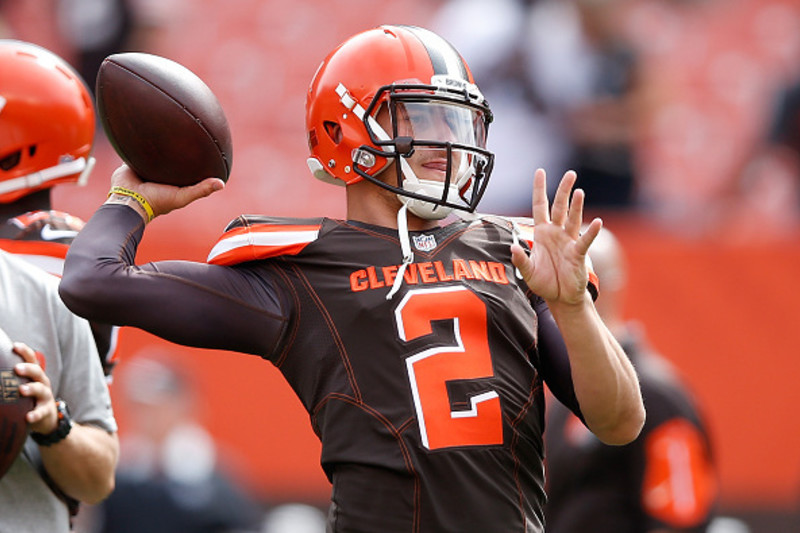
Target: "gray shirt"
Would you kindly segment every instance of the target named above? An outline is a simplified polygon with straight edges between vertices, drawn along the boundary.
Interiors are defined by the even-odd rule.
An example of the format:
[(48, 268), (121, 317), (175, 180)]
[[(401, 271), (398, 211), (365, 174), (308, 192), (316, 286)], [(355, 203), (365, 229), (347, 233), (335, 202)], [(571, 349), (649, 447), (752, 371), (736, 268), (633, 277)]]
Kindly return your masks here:
[[(93, 425), (114, 433), (117, 429), (112, 409), (109, 392), (88, 321), (71, 313), (63, 304), (57, 292), (58, 278), (0, 249), (0, 328), (14, 341), (22, 341), (45, 356), (45, 371), (51, 382), (54, 396), (66, 402), (74, 422)], [(32, 461), (38, 450), (37, 445), (29, 438), (23, 451), (0, 482), (0, 533), (15, 531), (46, 531), (56, 533), (69, 531), (68, 507), (45, 484)]]

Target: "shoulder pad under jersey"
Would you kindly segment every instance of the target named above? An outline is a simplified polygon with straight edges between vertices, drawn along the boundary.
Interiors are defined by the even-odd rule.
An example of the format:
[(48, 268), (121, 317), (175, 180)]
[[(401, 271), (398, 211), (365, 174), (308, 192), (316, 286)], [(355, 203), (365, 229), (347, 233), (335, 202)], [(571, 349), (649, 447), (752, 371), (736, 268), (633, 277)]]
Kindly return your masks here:
[(0, 228), (0, 237), (19, 241), (26, 240), (54, 242), (65, 244), (70, 244), (85, 225), (84, 221), (79, 218), (64, 212), (53, 210), (44, 210), (42, 211), (33, 211), (8, 219)]
[(33, 211), (8, 219), (0, 225), (0, 248), (17, 255), (31, 263), (53, 274), (60, 276), (63, 269), (63, 261), (69, 246), (85, 224), (81, 219), (64, 212), (53, 210)]
[[(482, 218), (490, 220), (497, 219), (505, 221), (509, 223), (513, 226), (513, 231), (517, 236), (519, 240), (526, 245), (529, 250), (533, 247), (534, 223), (533, 218), (527, 217), (506, 217), (494, 215), (482, 215)], [(599, 279), (595, 272), (588, 253), (585, 257), (589, 280), (587, 288), (592, 296), (595, 301), (599, 293)]]
[(317, 239), (322, 224), (323, 218), (295, 218), (242, 215), (230, 223), (209, 254), (207, 260), (209, 264), (228, 265), (300, 253), (306, 246)]

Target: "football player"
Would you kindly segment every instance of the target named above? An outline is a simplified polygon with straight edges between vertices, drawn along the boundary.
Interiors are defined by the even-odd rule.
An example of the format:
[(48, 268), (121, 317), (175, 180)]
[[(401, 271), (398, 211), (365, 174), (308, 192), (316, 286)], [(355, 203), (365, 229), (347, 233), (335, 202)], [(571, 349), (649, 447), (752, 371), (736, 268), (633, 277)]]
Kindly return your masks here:
[[(95, 504), (107, 497), (114, 487), (119, 445), (109, 390), (97, 353), (89, 324), (69, 311), (58, 296), (59, 279), (0, 249), (0, 328), (11, 341), (22, 343), (14, 351), (22, 357), (13, 372), (31, 381), (20, 386), (19, 395), (33, 399), (35, 407), (26, 413), (26, 439), (22, 449), (0, 481), (0, 531), (44, 531), (58, 533), (72, 532), (71, 523), (81, 503)], [(0, 424), (3, 449), (12, 443), (6, 421)], [(4, 403), (6, 394), (14, 394), (5, 383), (10, 376), (3, 368), (1, 386)]]
[(677, 533), (698, 533), (710, 531), (709, 525), (717, 513), (718, 493), (717, 467), (714, 460), (708, 427), (696, 400), (685, 382), (672, 364), (650, 346), (640, 325), (623, 317), (623, 303), (627, 282), (627, 268), (622, 246), (612, 233), (604, 227), (589, 252), (594, 270), (602, 281), (602, 293), (597, 301), (597, 309), (605, 323), (624, 347), (637, 371), (648, 417), (640, 435), (634, 442), (624, 446), (606, 446), (590, 433), (573, 414), (557, 402), (547, 406), (546, 457), (548, 472), (546, 515), (549, 533)]
[[(595, 311), (585, 255), (603, 222), (595, 219), (581, 235), (583, 192), (572, 190), (575, 173), (566, 173), (550, 210), (543, 169), (534, 174), (533, 237), (500, 217), (473, 215), (492, 170), (493, 156), (485, 147), (491, 112), (460, 54), (440, 36), (419, 27), (383, 26), (354, 35), (330, 53), (317, 70), (307, 94), (306, 122), (312, 174), (321, 180), (346, 187), (347, 219), (242, 216), (232, 222), (213, 248), (207, 264), (172, 260), (136, 266), (134, 258), (151, 210), (157, 217), (223, 188), (223, 182), (212, 177), (185, 188), (143, 182), (125, 165), (113, 173), (112, 184), (124, 193), (111, 195), (76, 239), (67, 258), (60, 295), (77, 314), (139, 327), (176, 343), (255, 354), (275, 364), (300, 398), (322, 443), (321, 464), (333, 486), (329, 518), (329, 531), (456, 532), (543, 531), (543, 381), (602, 441), (618, 445), (635, 439), (644, 421), (644, 410), (634, 369)], [(447, 216), (452, 212), (465, 212), (465, 218)]]
[[(53, 274), (60, 276), (67, 249), (84, 224), (82, 219), (51, 208), (51, 188), (66, 183), (85, 184), (94, 163), (92, 152), (95, 135), (95, 114), (93, 100), (85, 82), (67, 62), (48, 50), (27, 42), (2, 39), (0, 43), (0, 125), (0, 248), (17, 255)], [(117, 360), (117, 328), (94, 322), (92, 328), (106, 375), (110, 377)]]

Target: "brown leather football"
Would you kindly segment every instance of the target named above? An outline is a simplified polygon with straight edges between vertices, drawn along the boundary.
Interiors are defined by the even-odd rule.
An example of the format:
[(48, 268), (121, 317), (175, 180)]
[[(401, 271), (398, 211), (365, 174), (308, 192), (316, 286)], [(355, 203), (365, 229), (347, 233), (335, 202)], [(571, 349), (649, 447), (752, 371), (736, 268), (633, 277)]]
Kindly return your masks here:
[(96, 79), (96, 102), (98, 115), (106, 135), (120, 157), (142, 180), (181, 186), (191, 185), (209, 177), (216, 177), (227, 181), (230, 175), (232, 162), (232, 139), (226, 116), (216, 96), (204, 81), (186, 67), (172, 60), (152, 54), (137, 52), (111, 54), (102, 63)]
[(19, 385), (28, 382), (28, 379), (17, 375), (13, 368), (18, 363), (23, 362), (22, 358), (13, 351), (12, 343), (4, 331), (0, 330), (0, 479), (4, 476), (15, 460), (23, 447), (28, 434), (28, 429), (25, 417), (28, 412), (34, 408), (34, 399), (27, 397), (20, 397), (19, 392)]

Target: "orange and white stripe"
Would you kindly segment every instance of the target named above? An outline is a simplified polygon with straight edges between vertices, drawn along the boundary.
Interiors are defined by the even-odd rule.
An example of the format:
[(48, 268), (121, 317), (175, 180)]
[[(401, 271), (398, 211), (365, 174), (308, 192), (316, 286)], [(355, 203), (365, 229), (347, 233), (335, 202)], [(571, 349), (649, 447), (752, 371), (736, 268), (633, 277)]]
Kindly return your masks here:
[(250, 261), (286, 255), (295, 255), (299, 253), (309, 244), (318, 238), (321, 225), (257, 225), (235, 228), (225, 233), (212, 248), (207, 259), (208, 263), (220, 265), (230, 265)]

